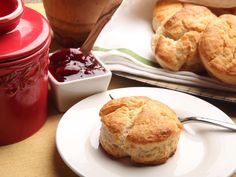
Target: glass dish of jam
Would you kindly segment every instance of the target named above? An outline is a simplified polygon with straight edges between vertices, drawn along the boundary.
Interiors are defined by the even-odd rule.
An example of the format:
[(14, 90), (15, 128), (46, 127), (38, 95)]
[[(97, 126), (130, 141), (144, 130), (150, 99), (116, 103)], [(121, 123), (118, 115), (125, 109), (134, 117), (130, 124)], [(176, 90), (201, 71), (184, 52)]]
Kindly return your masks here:
[(110, 82), (112, 74), (110, 70), (97, 58), (91, 53), (87, 55), (83, 55), (83, 53), (78, 49), (69, 48), (67, 49), (61, 49), (56, 51), (50, 55), (49, 74), (49, 80), (51, 88), (57, 107), (60, 112), (64, 112), (70, 108), (73, 105), (82, 99), (91, 95), (101, 92), (106, 91)]
[(104, 74), (106, 70), (96, 58), (91, 53), (85, 56), (79, 49), (67, 48), (69, 49), (62, 49), (54, 53), (50, 57), (50, 59), (49, 70), (56, 80), (60, 82), (72, 81), (78, 79), (96, 76)]

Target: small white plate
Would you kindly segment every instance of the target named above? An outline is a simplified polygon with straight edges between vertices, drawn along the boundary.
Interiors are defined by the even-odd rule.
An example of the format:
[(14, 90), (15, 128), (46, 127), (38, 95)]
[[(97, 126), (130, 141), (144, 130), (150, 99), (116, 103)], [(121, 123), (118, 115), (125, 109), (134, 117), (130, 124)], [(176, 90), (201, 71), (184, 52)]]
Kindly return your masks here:
[(110, 100), (109, 93), (115, 98), (134, 95), (143, 96), (147, 96), (159, 100), (172, 108), (180, 116), (186, 116), (195, 115), (208, 117), (232, 123), (232, 120), (223, 112), (214, 106), (200, 99), (190, 95), (165, 89), (142, 87), (135, 87), (131, 88), (125, 88), (112, 90), (91, 96), (81, 101), (68, 110), (61, 119), (56, 132), (56, 143), (59, 153), (66, 164), (77, 174), (86, 177), (154, 177), (158, 176), (165, 177), (227, 177), (231, 175), (236, 168), (236, 133), (231, 132), (226, 130), (209, 125), (199, 124), (185, 124), (183, 129), (178, 147), (175, 155), (170, 158), (164, 165), (154, 166), (139, 167), (130, 165), (127, 161), (111, 159), (103, 152), (99, 146), (99, 134), (100, 124), (99, 111), (104, 104)]

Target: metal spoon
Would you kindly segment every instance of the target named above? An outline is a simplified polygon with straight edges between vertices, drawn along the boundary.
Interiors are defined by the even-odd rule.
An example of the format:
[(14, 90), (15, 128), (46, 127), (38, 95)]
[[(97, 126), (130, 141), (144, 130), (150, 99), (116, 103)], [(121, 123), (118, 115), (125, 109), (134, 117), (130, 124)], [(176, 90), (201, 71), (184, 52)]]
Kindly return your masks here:
[[(178, 119), (179, 119), (181, 123), (185, 124), (186, 123), (202, 123), (214, 125), (219, 127), (226, 128), (232, 131), (236, 131), (236, 124), (226, 122), (212, 119), (204, 117), (194, 116), (190, 116), (192, 117), (178, 117)], [(114, 99), (110, 93), (109, 96), (112, 99)]]
[(212, 119), (204, 117), (193, 116), (191, 117), (178, 117), (181, 123), (202, 123), (209, 124), (217, 126), (224, 128), (226, 128), (233, 131), (236, 131), (236, 126), (235, 124), (222, 121)]

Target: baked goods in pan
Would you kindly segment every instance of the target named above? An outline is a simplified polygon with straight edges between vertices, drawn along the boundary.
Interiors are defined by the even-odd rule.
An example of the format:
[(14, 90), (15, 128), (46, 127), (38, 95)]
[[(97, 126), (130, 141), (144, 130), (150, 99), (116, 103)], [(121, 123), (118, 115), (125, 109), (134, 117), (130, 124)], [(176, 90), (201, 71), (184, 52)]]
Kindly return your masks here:
[(157, 1), (154, 11), (153, 24), (153, 28), (157, 30), (152, 39), (152, 48), (154, 52), (156, 59), (160, 65), (164, 68), (174, 71), (184, 70), (196, 72), (200, 72), (204, 69), (198, 55), (198, 42), (200, 38), (201, 34), (205, 29), (209, 22), (215, 20), (217, 17), (207, 8), (202, 6), (184, 3), (176, 2), (172, 0), (167, 0), (163, 1)]
[(181, 132), (182, 126), (173, 110), (161, 102), (142, 96), (132, 96), (130, 97), (125, 97), (111, 100), (102, 107), (99, 114), (100, 114), (102, 125), (100, 132), (100, 136), (99, 140), (102, 147), (107, 153), (116, 158), (126, 157), (130, 157), (133, 162), (138, 164), (151, 165), (160, 164), (166, 162), (167, 159), (175, 153)]
[(236, 85), (236, 16), (227, 14), (229, 15), (224, 15), (220, 16), (217, 20), (212, 21), (207, 27), (204, 32), (200, 40), (199, 45), (199, 51), (201, 58), (203, 64), (204, 64), (205, 68), (211, 75), (220, 80), (228, 84)]

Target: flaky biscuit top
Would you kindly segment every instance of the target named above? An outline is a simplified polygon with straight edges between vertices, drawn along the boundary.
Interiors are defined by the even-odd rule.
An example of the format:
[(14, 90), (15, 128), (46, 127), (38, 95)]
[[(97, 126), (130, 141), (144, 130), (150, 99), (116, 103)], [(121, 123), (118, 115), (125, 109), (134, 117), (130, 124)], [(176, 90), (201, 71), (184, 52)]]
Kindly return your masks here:
[(101, 120), (103, 124), (107, 127), (110, 132), (119, 136), (123, 136), (122, 133), (126, 132), (126, 140), (133, 143), (138, 144), (144, 144), (160, 142), (165, 140), (174, 134), (179, 133), (182, 128), (182, 125), (178, 119), (175, 113), (169, 107), (158, 101), (151, 99), (147, 97), (137, 96), (131, 97), (125, 97), (117, 99), (112, 100), (105, 104), (100, 111)]
[(152, 38), (152, 50), (154, 51), (155, 57), (159, 64), (164, 68), (174, 71), (185, 70), (195, 72), (201, 72), (203, 69), (198, 53), (198, 41), (209, 22), (217, 18), (208, 8), (201, 6), (191, 4), (175, 2), (171, 0), (164, 1), (158, 2), (157, 3), (154, 9), (153, 24), (153, 29), (155, 26), (156, 30)]
[(184, 7), (183, 3), (178, 2), (175, 0), (160, 0), (159, 2), (158, 0), (153, 11), (153, 30), (156, 31), (158, 27), (165, 24), (167, 20), (168, 20), (174, 15), (178, 12)]
[(228, 75), (232, 75), (236, 76), (236, 16), (232, 15), (221, 15), (217, 20), (213, 21), (209, 24), (201, 38), (200, 43), (199, 50), (205, 64), (212, 68), (216, 70), (218, 70), (218, 72), (224, 73)]

